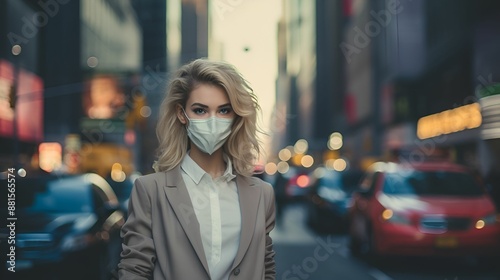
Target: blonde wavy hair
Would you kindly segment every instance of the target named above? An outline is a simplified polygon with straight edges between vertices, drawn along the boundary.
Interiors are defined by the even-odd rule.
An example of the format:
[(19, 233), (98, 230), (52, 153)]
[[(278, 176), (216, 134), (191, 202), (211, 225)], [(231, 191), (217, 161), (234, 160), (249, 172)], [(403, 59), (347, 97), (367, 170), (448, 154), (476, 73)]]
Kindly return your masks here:
[(235, 67), (227, 63), (211, 61), (204, 59), (198, 59), (181, 67), (174, 75), (170, 83), (165, 97), (160, 108), (160, 115), (156, 130), (159, 142), (158, 153), (158, 159), (154, 162), (153, 167), (156, 172), (171, 170), (181, 162), (189, 147), (189, 143), (186, 129), (177, 116), (177, 106), (185, 107), (190, 94), (198, 85), (205, 84), (219, 86), (226, 92), (236, 116), (233, 123), (231, 133), (222, 148), (230, 158), (236, 173), (245, 176), (252, 176), (255, 164), (261, 149), (261, 144), (257, 137), (257, 132), (261, 132), (257, 125), (257, 112), (261, 110), (257, 102), (257, 98), (252, 89)]

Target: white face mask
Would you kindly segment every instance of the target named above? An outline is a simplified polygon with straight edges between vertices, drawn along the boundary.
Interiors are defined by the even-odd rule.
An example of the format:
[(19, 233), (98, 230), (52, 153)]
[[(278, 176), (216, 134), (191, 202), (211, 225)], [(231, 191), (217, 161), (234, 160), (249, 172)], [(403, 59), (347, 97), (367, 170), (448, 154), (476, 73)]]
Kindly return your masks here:
[(188, 136), (195, 145), (202, 151), (211, 155), (223, 145), (231, 132), (231, 127), (233, 119), (227, 119), (215, 117), (211, 117), (207, 119), (190, 119), (184, 111), (184, 113), (189, 121), (187, 128), (187, 132)]

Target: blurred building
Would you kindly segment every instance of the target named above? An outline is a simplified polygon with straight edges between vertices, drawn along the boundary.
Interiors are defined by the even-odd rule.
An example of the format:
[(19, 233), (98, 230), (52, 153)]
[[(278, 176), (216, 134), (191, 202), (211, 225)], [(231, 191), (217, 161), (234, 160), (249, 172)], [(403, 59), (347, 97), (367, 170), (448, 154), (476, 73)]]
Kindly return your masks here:
[(42, 38), (39, 28), (45, 23), (43, 18), (37, 17), (37, 7), (31, 1), (7, 0), (0, 2), (0, 35), (2, 39), (0, 43), (0, 169), (13, 167), (22, 162), (29, 162), (31, 156), (37, 149), (38, 145), (43, 139), (44, 126), (43, 119), (44, 112), (43, 103), (43, 96), (44, 80), (41, 76), (41, 46)]
[[(174, 38), (175, 41), (179, 41), (179, 33), (173, 33), (172, 28), (180, 27), (180, 20), (169, 16), (175, 9), (175, 5), (180, 7), (180, 0), (159, 1), (157, 0), (146, 0), (144, 1), (132, 1), (142, 32), (142, 75), (139, 89), (146, 98), (150, 110), (149, 115), (145, 124), (146, 127), (141, 136), (142, 140), (141, 150), (143, 155), (139, 162), (141, 172), (146, 173), (152, 172), (152, 163), (154, 160), (155, 152), (158, 142), (156, 138), (155, 127), (157, 121), (159, 106), (166, 87), (167, 72), (169, 71), (169, 65), (175, 60), (175, 56), (180, 56), (180, 47), (176, 53), (170, 54), (174, 48), (168, 44)], [(174, 15), (179, 13), (174, 11)]]
[(406, 150), (405, 160), (418, 161), (433, 155), (439, 149), (446, 149), (453, 160), (476, 169), (485, 175), (495, 164), (498, 154), (495, 143), (498, 136), (495, 132), (498, 125), (494, 119), (497, 114), (487, 110), (480, 104), (489, 103), (493, 107), (499, 102), (492, 99), (485, 102), (484, 95), (495, 95), (498, 81), (498, 61), (500, 57), (493, 49), (498, 49), (500, 40), (491, 39), (498, 37), (499, 16), (500, 6), (496, 1), (389, 1), (354, 1), (350, 3), (351, 11), (346, 19), (344, 52), (346, 59), (346, 115), (348, 122), (345, 136), (350, 150), (355, 151), (353, 157), (367, 163), (374, 158), (402, 157), (401, 151)]
[(208, 57), (208, 29), (209, 31), (208, 22), (209, 14), (208, 7), (208, 0), (182, 0), (181, 15), (181, 64), (184, 64), (198, 58), (204, 58)]
[[(148, 67), (162, 72), (166, 72), (168, 63), (167, 56), (167, 1), (149, 0), (143, 0), (141, 1), (132, 1), (132, 4), (136, 12), (139, 24), (142, 31), (142, 60), (144, 68)], [(170, 0), (169, 3), (176, 2), (181, 2), (179, 1)]]
[(473, 43), (474, 41), (473, 54), (473, 83), (475, 96), (479, 99), (482, 114), (481, 137), (485, 144), (479, 143), (478, 147), (481, 158), (481, 171), (491, 188), (496, 189), (493, 193), (498, 206), (500, 207), (500, 95), (500, 55), (498, 51), (500, 48), (500, 3), (497, 1), (480, 1), (477, 5), (477, 10), (475, 18), (474, 32)]
[(294, 143), (301, 138), (306, 138), (312, 134), (309, 126), (305, 126), (312, 122), (312, 113), (311, 113), (313, 98), (315, 72), (315, 49), (316, 45), (315, 22), (315, 5), (314, 1), (283, 1), (282, 6), (283, 11), (279, 26), (279, 39), (278, 43), (279, 71), (277, 85), (276, 107), (278, 112), (275, 116), (276, 126), (282, 128), (282, 132), (285, 137), (281, 138), (282, 142), (277, 144), (277, 149)]
[[(59, 169), (71, 172), (94, 171), (106, 176), (116, 162), (126, 174), (136, 169), (136, 161), (140, 154), (138, 139), (139, 122), (142, 118), (140, 112), (145, 105), (144, 97), (135, 90), (141, 73), (142, 63), (141, 34), (135, 13), (129, 1), (104, 0), (100, 1), (54, 1), (2, 1), (2, 34), (13, 39), (2, 44), (2, 56), (6, 61), (4, 73), (12, 72), (10, 64), (20, 71), (13, 72), (20, 85), (15, 110), (18, 123), (13, 139), (18, 139), (20, 151), (11, 150), (7, 151), (15, 156), (23, 152), (24, 142), (29, 140), (32, 147), (22, 160), (25, 166), (31, 162), (49, 171)], [(9, 53), (16, 43), (23, 51), (16, 57)], [(31, 136), (24, 139), (24, 131), (29, 131)]]
[[(277, 83), (278, 90), (276, 127), (282, 132), (275, 140), (276, 151), (304, 137), (312, 148), (324, 151), (332, 157), (345, 157), (354, 166), (364, 167), (376, 159), (392, 159), (403, 155), (417, 161), (433, 155), (439, 150), (447, 150), (452, 159), (478, 170), (484, 175), (500, 169), (498, 161), (500, 148), (499, 144), (498, 101), (496, 97), (500, 91), (498, 40), (500, 5), (497, 1), (487, 0), (481, 1), (377, 0), (297, 1), (283, 1), (284, 11), (278, 37), (279, 45), (278, 52), (280, 71)], [(343, 147), (332, 154), (324, 145), (331, 133), (339, 131), (343, 137)]]
[(146, 98), (150, 111), (145, 126), (147, 127), (141, 136), (142, 140), (141, 150), (143, 155), (140, 162), (141, 172), (146, 173), (153, 172), (152, 167), (153, 162), (156, 158), (156, 150), (158, 143), (155, 131), (158, 119), (161, 102), (166, 92), (170, 75), (183, 64), (197, 58), (208, 56), (208, 0), (146, 0), (132, 2), (137, 15), (142, 33), (143, 59), (142, 74), (138, 88)]
[[(46, 115), (46, 141), (62, 142), (65, 153), (79, 152), (80, 157), (71, 162), (82, 172), (92, 171), (108, 177), (114, 164), (128, 174), (137, 169), (137, 162), (140, 155), (139, 123), (142, 117), (139, 112), (145, 105), (144, 98), (137, 89), (142, 67), (142, 53), (141, 32), (136, 15), (129, 1), (110, 1), (71, 1), (59, 8), (59, 12), (45, 31), (45, 75), (47, 83), (46, 96), (56, 96), (52, 98), (46, 98), (46, 109), (50, 113)], [(80, 136), (81, 143), (69, 140), (75, 134)], [(60, 38), (72, 38), (66, 40)]]
[(293, 145), (299, 140), (303, 139), (307, 141), (308, 153), (312, 155), (317, 163), (322, 163), (325, 154), (329, 152), (327, 143), (331, 134), (342, 128), (343, 113), (344, 77), (343, 61), (341, 51), (338, 47), (342, 39), (343, 23), (342, 1), (328, 1), (324, 0), (310, 1), (282, 1), (283, 12), (278, 28), (278, 51), (279, 67), (277, 83), (276, 110), (273, 121), (277, 131), (274, 135), (273, 149), (275, 154), (285, 147)]
[(343, 54), (339, 46), (343, 39), (344, 15), (346, 11), (344, 1), (316, 0), (316, 68), (315, 91), (315, 105), (313, 111), (314, 116), (313, 131), (313, 138), (320, 142), (318, 144), (318, 149), (325, 149), (332, 133), (343, 129), (345, 122), (344, 104), (345, 78), (344, 70), (345, 66), (345, 62)]
[[(275, 159), (275, 155), (284, 147), (288, 145), (288, 141), (292, 141), (299, 137), (298, 133), (293, 133), (297, 136), (287, 135), (291, 133), (292, 126), (288, 125), (291, 118), (291, 113), (290, 103), (293, 101), (290, 99), (291, 79), (287, 73), (287, 37), (288, 39), (287, 28), (288, 24), (283, 15), (278, 23), (277, 42), (278, 75), (277, 77), (276, 86), (275, 114), (273, 116), (271, 122), (274, 126), (274, 131), (271, 149), (272, 154), (269, 160)], [(283, 11), (284, 9), (284, 5), (282, 5)], [(284, 10), (281, 14), (284, 15)]]
[(167, 72), (176, 70), (180, 65), (195, 59), (208, 56), (208, 0), (146, 0), (142, 1), (132, 1), (133, 6), (136, 11), (143, 34), (142, 40), (143, 44), (143, 66), (151, 68), (159, 72)]
[(373, 21), (380, 25), (380, 36), (372, 36), (373, 54), (373, 95), (376, 105), (374, 109), (374, 131), (381, 134), (374, 134), (379, 143), (374, 149), (374, 156), (384, 156), (395, 150), (414, 149), (414, 160), (420, 160), (431, 155), (435, 149), (443, 145), (456, 146), (459, 142), (464, 143), (477, 140), (478, 131), (477, 127), (469, 126), (460, 129), (463, 133), (451, 134), (444, 139), (426, 140), (429, 136), (422, 136), (418, 131), (423, 129), (419, 120), (424, 117), (467, 105), (472, 102), (469, 97), (473, 96), (471, 59), (473, 7), (471, 1), (440, 2), (432, 1), (402, 1), (398, 4), (392, 4), (388, 1), (378, 1), (363, 9), (371, 14), (363, 26), (369, 26)]
[(2, 167), (8, 167), (19, 161), (25, 165), (31, 163), (38, 167), (40, 160), (55, 168), (72, 172), (94, 171), (107, 176), (115, 163), (126, 173), (134, 171), (150, 172), (157, 145), (155, 131), (160, 102), (165, 93), (169, 73), (184, 63), (200, 57), (208, 56), (208, 0), (130, 1), (115, 0), (81, 1), (76, 0), (24, 1), (5, 0), (0, 2), (0, 34), (5, 38), (0, 45), (0, 150)]

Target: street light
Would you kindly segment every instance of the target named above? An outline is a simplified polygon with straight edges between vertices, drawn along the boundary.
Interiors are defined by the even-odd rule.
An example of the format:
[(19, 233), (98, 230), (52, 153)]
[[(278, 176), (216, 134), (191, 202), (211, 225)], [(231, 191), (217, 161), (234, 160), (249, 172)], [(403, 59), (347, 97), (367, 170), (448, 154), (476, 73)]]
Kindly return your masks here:
[(19, 45), (14, 45), (12, 48), (12, 53), (14, 56), (18, 56), (21, 52), (22, 51), (22, 47)]
[(335, 132), (331, 134), (327, 143), (327, 146), (329, 150), (339, 150), (343, 145), (343, 136), (339, 132)]

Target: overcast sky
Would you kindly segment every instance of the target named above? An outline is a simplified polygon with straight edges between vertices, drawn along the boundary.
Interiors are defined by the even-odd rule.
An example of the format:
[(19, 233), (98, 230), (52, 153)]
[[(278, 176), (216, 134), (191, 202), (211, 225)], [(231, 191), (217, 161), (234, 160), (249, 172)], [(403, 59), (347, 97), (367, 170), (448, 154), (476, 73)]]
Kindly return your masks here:
[[(222, 59), (236, 66), (250, 83), (259, 99), (259, 103), (262, 108), (262, 118), (260, 124), (265, 131), (270, 131), (269, 122), (275, 102), (275, 97), (277, 70), (277, 25), (281, 10), (280, 1), (252, 0), (212, 0), (211, 4), (212, 38), (221, 43), (222, 49)], [(266, 150), (268, 150), (270, 139), (263, 138)]]

